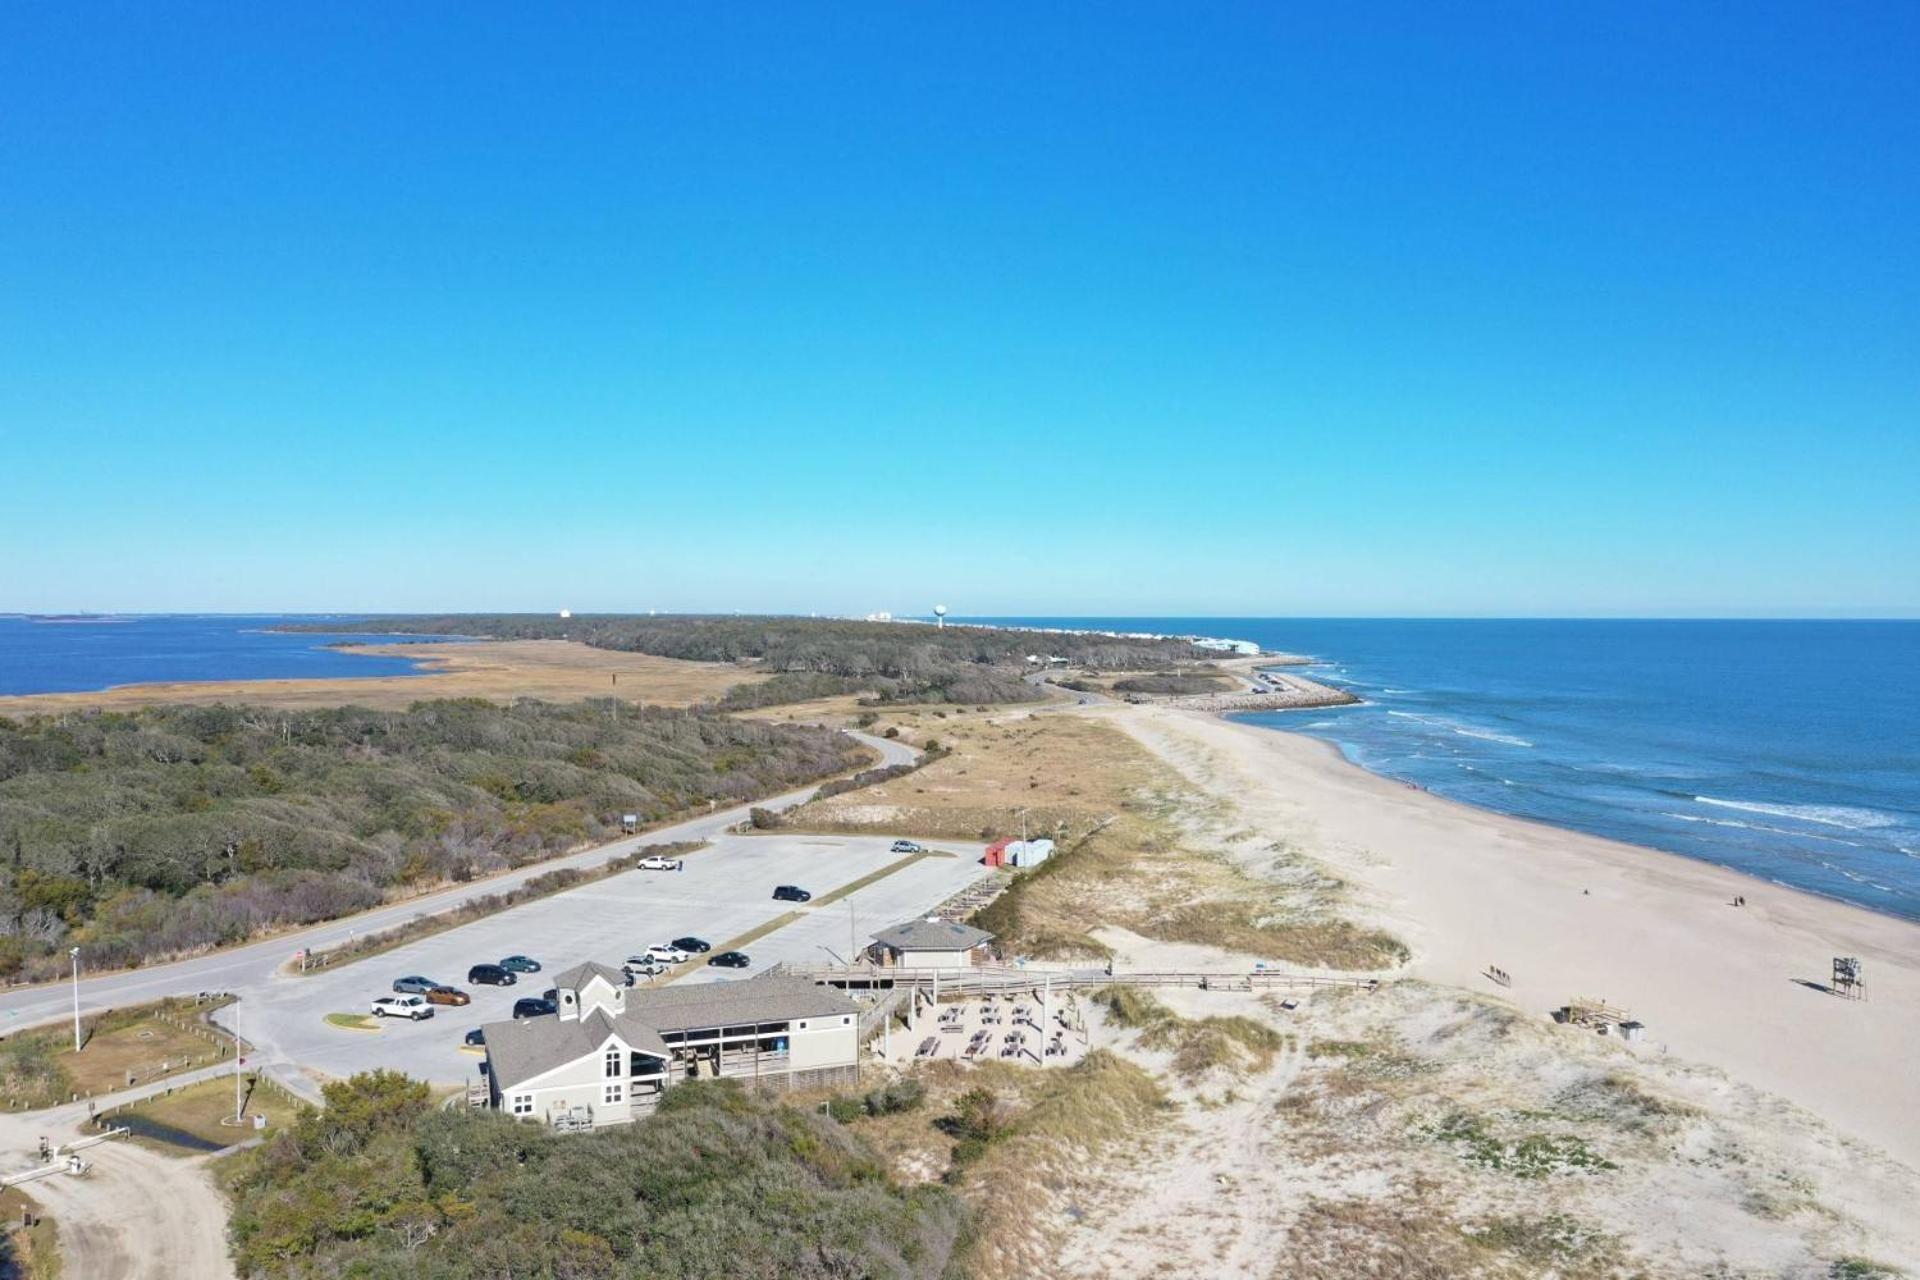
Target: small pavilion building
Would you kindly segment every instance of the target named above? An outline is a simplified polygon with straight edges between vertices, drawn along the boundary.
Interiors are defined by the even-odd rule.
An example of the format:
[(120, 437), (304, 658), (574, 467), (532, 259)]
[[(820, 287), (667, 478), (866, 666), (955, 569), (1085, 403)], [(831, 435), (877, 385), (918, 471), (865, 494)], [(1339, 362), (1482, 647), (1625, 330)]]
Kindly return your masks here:
[(873, 943), (868, 949), (868, 956), (881, 966), (913, 968), (948, 968), (971, 967), (990, 959), (989, 947), (995, 935), (968, 925), (933, 917), (906, 922), (872, 935)]

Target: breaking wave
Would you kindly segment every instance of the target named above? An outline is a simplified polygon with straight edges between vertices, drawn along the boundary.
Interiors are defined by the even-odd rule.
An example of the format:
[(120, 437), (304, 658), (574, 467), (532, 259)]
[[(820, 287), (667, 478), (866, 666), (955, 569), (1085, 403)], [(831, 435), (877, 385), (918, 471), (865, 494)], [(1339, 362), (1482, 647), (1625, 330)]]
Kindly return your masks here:
[(1803, 805), (1734, 800), (1696, 795), (1694, 801), (1702, 804), (1851, 830), (1871, 830), (1899, 825), (1897, 818), (1876, 810), (1833, 805)]

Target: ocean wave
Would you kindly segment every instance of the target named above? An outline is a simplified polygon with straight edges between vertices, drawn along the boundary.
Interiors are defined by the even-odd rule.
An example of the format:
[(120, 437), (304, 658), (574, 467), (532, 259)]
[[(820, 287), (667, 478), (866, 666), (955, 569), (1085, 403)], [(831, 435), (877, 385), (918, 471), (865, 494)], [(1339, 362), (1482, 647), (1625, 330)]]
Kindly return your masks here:
[(1852, 830), (1868, 830), (1897, 826), (1900, 822), (1896, 817), (1876, 810), (1835, 805), (1801, 805), (1733, 800), (1697, 795), (1691, 798), (1697, 803)]
[(1437, 728), (1441, 728), (1460, 736), (1527, 748), (1533, 747), (1535, 743), (1516, 736), (1462, 724), (1441, 718), (1400, 710), (1387, 710), (1386, 715), (1408, 719)]
[(1716, 818), (1703, 815), (1692, 815), (1661, 810), (1662, 816), (1686, 822), (1787, 836), (1803, 840), (1811, 840), (1854, 848), (1870, 848), (1875, 847), (1863, 842), (1823, 834), (1731, 819)]

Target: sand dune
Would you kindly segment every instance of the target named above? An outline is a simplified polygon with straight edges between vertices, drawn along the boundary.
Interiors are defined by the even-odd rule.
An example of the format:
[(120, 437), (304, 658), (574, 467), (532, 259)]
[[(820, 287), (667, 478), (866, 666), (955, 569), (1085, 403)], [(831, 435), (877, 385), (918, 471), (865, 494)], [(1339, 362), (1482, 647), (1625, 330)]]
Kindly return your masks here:
[[(1410, 943), (1416, 977), (1502, 994), (1543, 1016), (1575, 997), (1596, 997), (1627, 1008), (1648, 1027), (1640, 1055), (1669, 1053), (1721, 1068), (1742, 1082), (1782, 1095), (1848, 1135), (1920, 1168), (1920, 1092), (1911, 1071), (1920, 1043), (1920, 926), (1773, 885), (1696, 861), (1520, 820), (1445, 800), (1350, 766), (1326, 743), (1184, 711), (1155, 707), (1098, 708), (1206, 790), (1230, 797), (1243, 818), (1298, 846), (1353, 883), (1357, 909)], [(1820, 990), (1838, 954), (1861, 957), (1871, 999), (1847, 1001)], [(1512, 975), (1511, 990), (1498, 990), (1482, 973), (1492, 964)]]

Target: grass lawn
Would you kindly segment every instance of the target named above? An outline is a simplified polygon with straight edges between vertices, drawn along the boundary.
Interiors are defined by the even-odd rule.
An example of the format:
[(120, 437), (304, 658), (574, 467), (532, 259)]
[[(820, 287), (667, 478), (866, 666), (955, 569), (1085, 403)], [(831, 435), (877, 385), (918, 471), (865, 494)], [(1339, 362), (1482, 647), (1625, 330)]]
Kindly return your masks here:
[(376, 1031), (380, 1029), (378, 1021), (369, 1015), (349, 1012), (338, 1012), (325, 1015), (325, 1021), (330, 1025), (340, 1028), (361, 1031)]
[(215, 1041), (174, 1024), (197, 1025), (198, 1017), (220, 1006), (211, 1002), (196, 1007), (191, 1000), (177, 1000), (113, 1011), (83, 1019), (84, 1048), (75, 1054), (68, 1024), (17, 1033), (0, 1041), (0, 1094), (30, 1110), (65, 1102), (75, 1093), (83, 1097), (126, 1088), (132, 1072), (134, 1083), (230, 1059), (231, 1039), (215, 1031)]
[[(17, 1187), (0, 1190), (0, 1229), (7, 1233), (13, 1248), (12, 1261), (23, 1280), (57, 1280), (63, 1273), (57, 1243), (56, 1223), (43, 1215), (39, 1205)], [(35, 1226), (26, 1229), (21, 1226), (23, 1210), (30, 1212), (38, 1219)]]
[[(113, 1113), (111, 1123), (130, 1125), (133, 1139), (170, 1155), (189, 1155), (242, 1142), (263, 1133), (270, 1134), (294, 1122), (298, 1109), (277, 1092), (256, 1085), (252, 1076), (243, 1076), (242, 1094), (246, 1126), (221, 1123), (232, 1118), (235, 1111), (234, 1080), (224, 1077), (184, 1087), (171, 1094), (154, 1097)], [(267, 1128), (259, 1132), (252, 1127), (253, 1116), (266, 1116)], [(172, 1135), (186, 1135), (184, 1141)]]

